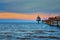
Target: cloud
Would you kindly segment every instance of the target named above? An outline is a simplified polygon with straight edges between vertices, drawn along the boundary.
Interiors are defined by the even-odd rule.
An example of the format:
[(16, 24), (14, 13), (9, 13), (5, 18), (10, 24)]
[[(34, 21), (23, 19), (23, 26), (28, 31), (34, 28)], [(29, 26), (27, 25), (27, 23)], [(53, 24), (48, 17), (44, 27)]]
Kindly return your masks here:
[[(6, 12), (32, 13), (32, 12), (48, 12), (48, 13), (60, 13), (60, 0), (2, 0), (0, 1), (1, 3), (0, 4), (3, 4), (4, 6), (3, 8), (1, 8), (2, 7), (2, 5), (0, 5), (1, 7), (0, 7), (2, 10), (4, 12), (3, 10), (5, 10)], [(5, 6), (4, 4), (6, 4)], [(4, 9), (3, 9), (4, 8)]]

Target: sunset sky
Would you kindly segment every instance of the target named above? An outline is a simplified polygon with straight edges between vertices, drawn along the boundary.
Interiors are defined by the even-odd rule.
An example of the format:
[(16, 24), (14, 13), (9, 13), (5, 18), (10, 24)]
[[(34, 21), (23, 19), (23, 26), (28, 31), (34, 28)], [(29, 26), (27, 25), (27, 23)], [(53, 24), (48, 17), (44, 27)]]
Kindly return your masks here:
[(54, 16), (53, 17), (55, 16), (59, 16), (60, 14), (60, 0), (0, 0), (0, 19), (17, 19), (30, 20), (35, 20), (38, 14), (39, 14), (39, 16), (43, 19), (48, 19), (46, 18), (50, 17)]

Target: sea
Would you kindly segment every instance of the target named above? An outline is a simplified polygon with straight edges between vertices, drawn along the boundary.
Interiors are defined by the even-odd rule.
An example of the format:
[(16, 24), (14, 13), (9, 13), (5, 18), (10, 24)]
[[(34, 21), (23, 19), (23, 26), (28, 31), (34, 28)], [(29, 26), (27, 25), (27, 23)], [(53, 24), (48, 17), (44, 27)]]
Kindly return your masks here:
[(45, 23), (41, 22), (40, 23), (40, 24), (35, 23), (37, 22), (0, 22), (0, 40), (60, 40), (60, 27), (54, 26), (50, 26)]

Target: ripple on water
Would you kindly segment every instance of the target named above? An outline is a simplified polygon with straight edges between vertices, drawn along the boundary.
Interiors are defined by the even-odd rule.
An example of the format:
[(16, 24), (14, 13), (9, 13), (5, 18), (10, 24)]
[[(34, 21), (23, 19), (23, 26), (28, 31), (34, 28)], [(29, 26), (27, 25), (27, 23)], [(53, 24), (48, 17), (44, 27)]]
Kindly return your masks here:
[[(12, 24), (0, 24), (0, 39), (3, 40), (10, 40), (8, 39), (15, 40), (60, 40), (60, 29), (59, 28), (54, 26), (50, 26), (46, 24), (32, 24), (34, 23), (30, 24), (29, 23), (27, 24), (23, 24), (25, 23), (19, 24), (14, 24), (16, 23)], [(25, 29), (26, 29), (26, 30), (25, 31)], [(2, 31), (4, 32), (1, 32)]]

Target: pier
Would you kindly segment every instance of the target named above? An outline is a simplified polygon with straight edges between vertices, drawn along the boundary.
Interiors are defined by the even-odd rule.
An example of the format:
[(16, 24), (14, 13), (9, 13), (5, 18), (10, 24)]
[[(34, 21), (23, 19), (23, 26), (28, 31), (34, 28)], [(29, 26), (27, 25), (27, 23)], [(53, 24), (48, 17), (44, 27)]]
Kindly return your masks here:
[(57, 17), (50, 17), (46, 20), (43, 21), (47, 23), (46, 24), (50, 25), (53, 26), (51, 25), (56, 26), (60, 26), (60, 16), (55, 16)]
[(40, 23), (41, 19), (38, 15), (36, 20), (38, 24)]

